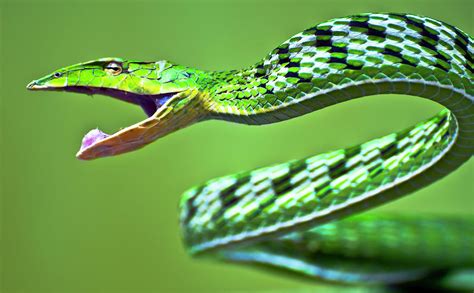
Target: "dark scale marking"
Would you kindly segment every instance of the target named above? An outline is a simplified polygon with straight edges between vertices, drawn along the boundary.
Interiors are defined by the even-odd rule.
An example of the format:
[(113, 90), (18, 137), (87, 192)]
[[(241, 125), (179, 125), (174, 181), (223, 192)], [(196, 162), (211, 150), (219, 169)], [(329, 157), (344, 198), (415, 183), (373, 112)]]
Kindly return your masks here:
[(465, 66), (468, 72), (473, 73), (474, 71), (473, 67), (471, 65), (467, 64), (465, 64)]
[(375, 169), (380, 167), (382, 165), (383, 161), (379, 161), (375, 163), (371, 166), (367, 168), (367, 171), (370, 173), (375, 170)]
[(197, 209), (197, 207), (193, 205), (189, 200), (187, 203), (188, 209), (188, 213), (187, 213), (185, 218), (184, 221), (185, 224), (189, 223), (192, 218), (193, 218), (196, 213)]
[(222, 190), (219, 195), (223, 204), (225, 208), (227, 208), (232, 205), (239, 201), (242, 198), (240, 197), (235, 196), (235, 191), (242, 186), (250, 181), (250, 176), (246, 175), (247, 176), (243, 176), (236, 181), (238, 182), (236, 182), (230, 186)]
[(446, 121), (448, 117), (448, 115), (444, 115), (437, 123), (438, 126), (442, 126)]
[(456, 32), (461, 39), (463, 39), (463, 40), (466, 45), (469, 44), (469, 39), (466, 34), (461, 31), (456, 27), (453, 27), (455, 32)]
[(343, 53), (347, 54), (348, 50), (347, 52), (347, 47), (340, 47), (335, 46), (331, 47), (331, 48), (329, 52), (334, 53)]
[(386, 38), (387, 34), (383, 31), (372, 28), (369, 24), (368, 21), (361, 21), (363, 22), (355, 21), (350, 21), (348, 25), (351, 27), (353, 27), (362, 28), (367, 30), (367, 35), (372, 36), (380, 37), (382, 38)]
[[(288, 182), (291, 177), (305, 169), (308, 165), (304, 162), (294, 162), (296, 163), (292, 163), (289, 167), (289, 171), (283, 175), (272, 180), (272, 186), (274, 190), (281, 189), (281, 186), (285, 184), (285, 182)], [(283, 193), (279, 192), (276, 192), (277, 195), (281, 195)], [(290, 186), (291, 188), (291, 183)]]
[(364, 66), (362, 65), (358, 65), (358, 66), (346, 63), (346, 67), (345, 69), (355, 70), (359, 70)]
[(386, 34), (384, 31), (380, 31), (375, 29), (373, 29), (369, 27), (368, 34), (370, 36), (376, 36), (382, 38), (384, 38), (385, 39), (387, 35)]
[(223, 208), (226, 209), (230, 207), (231, 206), (232, 206), (240, 200), (240, 197), (235, 196), (231, 196), (229, 200), (225, 201), (223, 201)]
[(290, 71), (286, 73), (285, 76), (285, 77), (289, 78), (290, 77), (299, 78), (299, 76), (297, 72), (290, 72)]
[(197, 208), (194, 204), (194, 201), (197, 196), (203, 191), (204, 187), (205, 186), (200, 186), (196, 191), (194, 196), (188, 199), (186, 203), (186, 204), (188, 208), (188, 213), (187, 213), (185, 218), (184, 221), (185, 224), (189, 223), (190, 221), (194, 216), (196, 214)]
[[(331, 55), (330, 59), (329, 59), (328, 63), (341, 63), (346, 65), (346, 68), (351, 67), (350, 70), (358, 66), (349, 66), (347, 63), (347, 61), (346, 57), (338, 57)], [(329, 52), (334, 53), (340, 53), (347, 54), (347, 49), (346, 47), (342, 47), (332, 46)]]
[(298, 62), (294, 62), (292, 61), (288, 63), (287, 67), (289, 68), (294, 67), (298, 68), (300, 67), (300, 63)]
[(330, 188), (330, 182), (332, 181), (326, 181), (325, 183), (315, 188), (314, 187), (314, 191), (317, 196), (318, 200), (320, 200), (327, 196), (332, 190), (331, 186)]
[[(280, 61), (279, 63), (281, 64), (290, 62), (289, 55), (289, 46), (288, 44), (284, 44), (276, 49), (275, 50), (275, 54), (277, 54)], [(286, 57), (283, 57), (284, 56)]]
[(301, 83), (307, 82), (305, 83), (310, 83), (312, 82), (312, 78), (307, 78), (299, 77)]
[(397, 146), (397, 142), (393, 142), (389, 144), (380, 149), (381, 157), (384, 161), (395, 155), (397, 155), (400, 151)]
[(451, 61), (443, 55), (441, 54), (437, 51), (436, 50), (437, 54), (438, 55), (435, 55), (436, 58), (441, 60), (451, 65)]
[(273, 187), (273, 188), (275, 192), (275, 198), (284, 194), (285, 194), (293, 189), (295, 187), (288, 181), (283, 181), (278, 185)]
[(275, 53), (280, 55), (283, 54), (288, 54), (289, 52), (288, 47), (280, 47), (275, 50), (276, 51)]
[(341, 159), (336, 165), (332, 166), (329, 167), (329, 176), (333, 179), (335, 179), (346, 173), (347, 173), (346, 162), (344, 159)]
[(348, 25), (351, 27), (355, 27), (368, 29), (369, 28), (368, 23), (367, 21), (362, 21), (362, 22), (351, 20)]
[(260, 204), (258, 210), (261, 211), (267, 207), (274, 203), (277, 198), (278, 197), (274, 196), (273, 197), (262, 204)]
[(437, 50), (436, 46), (435, 46), (423, 39), (421, 39), (419, 43), (420, 46), (425, 47), (435, 52), (437, 51)]
[(240, 177), (236, 182), (227, 188), (221, 191), (220, 196), (219, 194), (223, 207), (219, 209), (217, 213), (213, 215), (210, 221), (213, 222), (217, 222), (218, 220), (224, 213), (229, 207), (235, 204), (243, 198), (244, 197), (239, 197), (235, 196), (235, 193), (237, 189), (238, 189), (249, 182), (252, 176), (247, 175)]
[[(371, 168), (369, 169), (369, 173), (371, 177), (375, 177), (377, 176), (384, 171), (384, 168), (382, 168), (381, 164), (380, 164), (375, 167), (376, 168)], [(376, 169), (376, 170), (374, 173), (373, 171)]]
[(439, 63), (434, 64), (433, 66), (442, 70), (446, 72), (448, 72), (450, 68), (451, 67), (447, 67)]
[(416, 67), (418, 65), (415, 63), (413, 63), (408, 60), (405, 58), (403, 56), (400, 52), (395, 51), (392, 49), (388, 48), (384, 48), (383, 54), (390, 55), (394, 57), (396, 57), (402, 60), (400, 63)]
[(339, 63), (346, 64), (346, 60), (345, 58), (341, 58), (333, 56), (331, 56), (328, 62), (329, 63)]
[(307, 168), (307, 163), (303, 161), (299, 161), (290, 164), (288, 172), (281, 176), (273, 179), (271, 184), (274, 191), (275, 191), (275, 195), (269, 200), (260, 206), (260, 209), (263, 209), (274, 203), (275, 200), (280, 196), (295, 188), (289, 181), (291, 177)]
[(423, 29), (421, 33), (422, 36), (425, 37), (429, 38), (437, 42), (439, 41), (439, 36), (430, 32), (426, 29), (424, 25), (422, 25), (423, 27)]
[(314, 41), (314, 46), (317, 47), (332, 47), (332, 43), (331, 39), (325, 40), (320, 39), (316, 39), (315, 43)]
[(290, 61), (289, 55), (288, 57), (281, 58), (281, 56), (279, 56), (279, 59), (281, 64), (287, 63), (291, 62)]
[(332, 36), (332, 31), (330, 30), (326, 30), (316, 29), (315, 34), (317, 36)]

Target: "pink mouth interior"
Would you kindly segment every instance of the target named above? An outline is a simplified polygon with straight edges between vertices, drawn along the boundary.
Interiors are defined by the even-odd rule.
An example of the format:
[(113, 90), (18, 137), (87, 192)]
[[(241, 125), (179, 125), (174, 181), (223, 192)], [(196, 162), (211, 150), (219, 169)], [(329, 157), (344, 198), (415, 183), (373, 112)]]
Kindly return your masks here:
[[(152, 116), (160, 108), (173, 96), (177, 93), (172, 92), (163, 94), (149, 95), (145, 95), (137, 94), (110, 88), (96, 88), (77, 86), (69, 86), (66, 90), (71, 92), (75, 92), (89, 94), (100, 94), (109, 96), (141, 106), (148, 117)], [(97, 128), (88, 132), (83, 138), (82, 143), (80, 148), (80, 152), (111, 136), (103, 132)]]
[(93, 129), (86, 134), (83, 138), (80, 150), (81, 151), (98, 142), (110, 136), (97, 128), (95, 129)]

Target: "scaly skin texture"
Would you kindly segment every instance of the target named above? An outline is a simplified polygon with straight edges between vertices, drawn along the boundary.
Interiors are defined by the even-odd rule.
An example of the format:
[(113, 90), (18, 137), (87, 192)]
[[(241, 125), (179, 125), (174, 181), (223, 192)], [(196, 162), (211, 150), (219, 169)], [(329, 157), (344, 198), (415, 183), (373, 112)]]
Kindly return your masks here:
[(395, 199), (434, 182), (457, 168), (472, 157), (474, 146), (473, 38), (454, 26), (429, 18), (402, 14), (363, 14), (328, 21), (306, 30), (290, 38), (255, 65), (241, 70), (207, 72), (178, 65), (166, 61), (152, 62), (129, 61), (118, 58), (106, 58), (66, 67), (29, 84), (28, 89), (56, 90), (105, 94), (142, 106), (149, 118), (109, 136), (97, 130), (90, 132), (85, 138), (78, 157), (84, 160), (119, 154), (137, 149), (175, 130), (206, 119), (219, 119), (248, 124), (272, 123), (292, 118), (338, 103), (360, 97), (377, 94), (409, 94), (429, 99), (447, 107), (437, 115), (410, 128), (355, 146), (272, 166), (214, 179), (187, 191), (180, 202), (183, 240), (192, 254), (211, 255), (230, 260), (281, 268), (314, 278), (343, 283), (419, 284), (446, 285), (432, 282), (460, 270), (474, 267), (474, 219), (465, 217), (406, 216), (375, 214), (355, 214)]

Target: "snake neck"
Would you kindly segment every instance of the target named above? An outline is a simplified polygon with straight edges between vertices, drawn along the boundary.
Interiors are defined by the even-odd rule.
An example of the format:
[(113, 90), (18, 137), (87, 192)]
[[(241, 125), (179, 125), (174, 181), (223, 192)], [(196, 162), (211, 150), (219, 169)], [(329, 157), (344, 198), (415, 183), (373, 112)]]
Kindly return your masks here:
[[(445, 102), (445, 96), (452, 92), (456, 95), (472, 97), (466, 103), (472, 102), (474, 91), (472, 87), (473, 73), (473, 41), (471, 37), (454, 27), (439, 21), (419, 16), (399, 14), (372, 14), (354, 16), (331, 20), (306, 30), (292, 37), (275, 49), (261, 61), (247, 69), (209, 73), (212, 82), (206, 84), (210, 97), (208, 108), (211, 118), (250, 124), (272, 123), (291, 118), (348, 100), (368, 95), (393, 93), (415, 95), (435, 100), (451, 109)], [(447, 90), (440, 92), (440, 87)]]

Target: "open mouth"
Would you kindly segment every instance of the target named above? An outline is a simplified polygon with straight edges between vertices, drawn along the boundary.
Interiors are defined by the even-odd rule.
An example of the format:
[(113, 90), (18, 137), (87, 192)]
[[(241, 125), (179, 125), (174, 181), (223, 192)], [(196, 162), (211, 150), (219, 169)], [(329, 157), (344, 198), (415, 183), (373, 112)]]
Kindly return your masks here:
[[(176, 93), (171, 93), (152, 95), (142, 95), (109, 88), (92, 88), (76, 86), (71, 86), (65, 89), (66, 91), (86, 94), (90, 95), (95, 94), (110, 96), (133, 104), (141, 106), (148, 117), (152, 116)], [(105, 133), (98, 129), (93, 129), (84, 136), (81, 146), (80, 152), (109, 137), (110, 135)]]
[(177, 93), (175, 92), (154, 95), (146, 94), (137, 94), (109, 88), (98, 88), (78, 86), (70, 86), (62, 88), (55, 88), (39, 86), (32, 82), (27, 88), (31, 90), (63, 91), (81, 93), (89, 95), (98, 94), (113, 97), (142, 107), (148, 118), (136, 124), (130, 126), (110, 135), (105, 133), (98, 129), (94, 129), (88, 132), (83, 138), (77, 157), (81, 159), (91, 159), (99, 157), (113, 155), (121, 153), (131, 148), (137, 148), (143, 145), (143, 141), (148, 139), (147, 131), (156, 123), (158, 115), (168, 101)]

